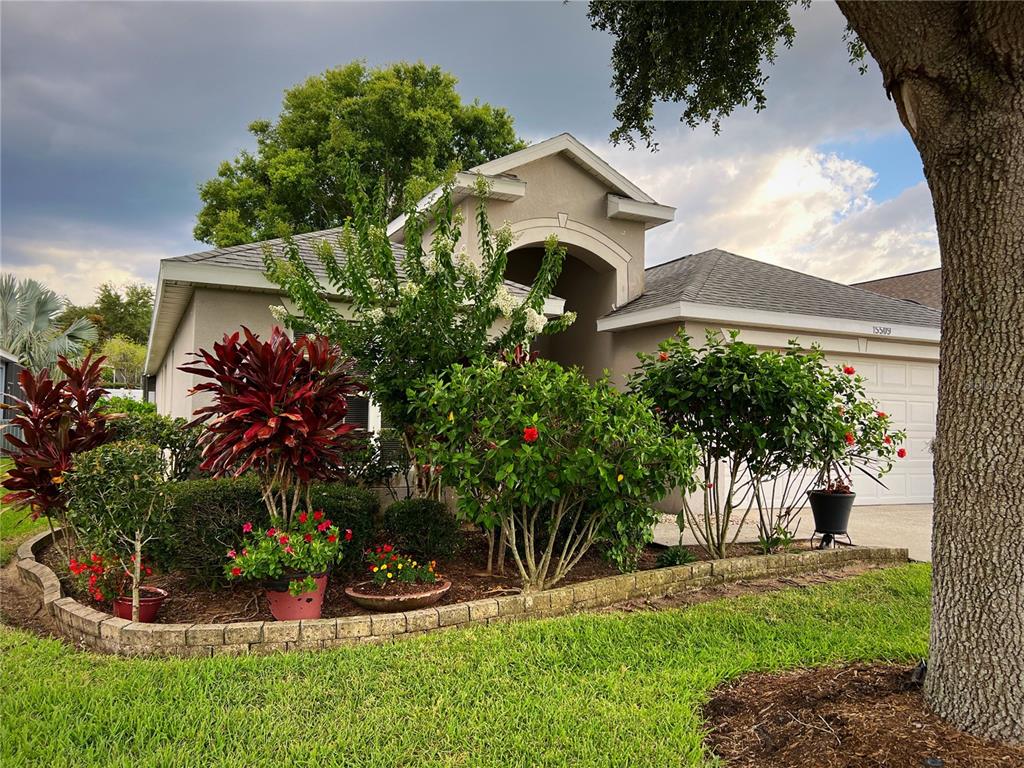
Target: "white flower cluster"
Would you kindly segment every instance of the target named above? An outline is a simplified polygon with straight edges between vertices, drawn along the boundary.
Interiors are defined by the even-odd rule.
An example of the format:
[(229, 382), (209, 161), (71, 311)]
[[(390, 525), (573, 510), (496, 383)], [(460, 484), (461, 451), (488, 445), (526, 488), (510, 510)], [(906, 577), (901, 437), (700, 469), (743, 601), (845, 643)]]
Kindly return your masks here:
[(380, 323), (384, 318), (384, 310), (378, 307), (365, 311), (365, 318), (374, 323)]
[(282, 324), (285, 323), (288, 317), (288, 311), (284, 306), (278, 305), (272, 305), (268, 307), (271, 314), (277, 322)]
[(374, 291), (379, 295), (384, 292), (385, 284), (383, 280), (379, 278), (369, 278), (368, 283), (373, 291)]
[(531, 308), (526, 308), (526, 320), (525, 327), (528, 332), (535, 335), (542, 332), (547, 322), (547, 318), (543, 315), (535, 311)]
[(433, 254), (429, 253), (424, 255), (422, 262), (423, 268), (428, 275), (435, 275), (439, 270), (439, 266)]
[(469, 255), (464, 245), (459, 251), (456, 257), (458, 266), (463, 272), (472, 276), (479, 279), (480, 273), (480, 267)]
[(520, 302), (508, 290), (503, 284), (497, 288), (492, 304), (506, 318), (511, 317), (520, 306)]
[(577, 317), (577, 313), (573, 311), (563, 313), (563, 317), (566, 327), (570, 326), (576, 321)]
[(411, 281), (403, 283), (400, 287), (400, 292), (404, 297), (413, 298), (420, 292), (420, 285)]

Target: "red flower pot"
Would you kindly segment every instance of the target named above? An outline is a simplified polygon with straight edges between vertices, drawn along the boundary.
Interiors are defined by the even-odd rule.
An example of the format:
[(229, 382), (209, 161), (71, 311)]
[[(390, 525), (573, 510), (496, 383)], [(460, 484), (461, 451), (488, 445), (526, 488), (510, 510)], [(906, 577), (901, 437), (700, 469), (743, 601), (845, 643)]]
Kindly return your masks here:
[(328, 578), (325, 573), (314, 577), (316, 587), (311, 591), (303, 593), (297, 596), (291, 594), (288, 590), (289, 579), (276, 580), (266, 583), (266, 594), (271, 612), (276, 620), (320, 619)]
[[(154, 587), (141, 586), (139, 604), (139, 623), (151, 623), (155, 621), (158, 612), (163, 602), (168, 596), (168, 591)], [(128, 620), (132, 620), (132, 599), (131, 595), (116, 597), (113, 603), (113, 612), (116, 617)]]

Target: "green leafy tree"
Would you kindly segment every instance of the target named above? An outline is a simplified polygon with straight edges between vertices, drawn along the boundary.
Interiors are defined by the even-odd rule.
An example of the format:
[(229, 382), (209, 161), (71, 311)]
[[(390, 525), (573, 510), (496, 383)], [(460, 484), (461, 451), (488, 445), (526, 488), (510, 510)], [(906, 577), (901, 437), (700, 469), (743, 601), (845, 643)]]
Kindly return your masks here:
[(140, 386), (146, 353), (146, 346), (135, 342), (123, 335), (116, 335), (106, 340), (101, 347), (101, 354), (107, 358), (105, 366), (105, 380), (112, 386), (117, 387), (136, 388)]
[(139, 283), (127, 285), (123, 290), (108, 282), (98, 288), (94, 304), (86, 306), (67, 305), (57, 321), (63, 327), (81, 318), (89, 320), (98, 330), (98, 341), (103, 342), (115, 336), (122, 336), (135, 343), (144, 345), (148, 342), (149, 328), (152, 316), (154, 297), (153, 290), (150, 286)]
[(505, 110), (475, 101), (465, 105), (456, 90), (456, 79), (439, 68), (405, 62), (374, 70), (359, 61), (324, 72), (285, 92), (282, 111), (276, 123), (260, 119), (248, 127), (258, 143), (255, 153), (244, 151), (232, 161), (221, 164), (216, 177), (199, 186), (203, 204), (193, 233), (197, 239), (221, 247), (340, 226), (353, 211), (347, 192), (352, 167), (364, 186), (381, 183), (389, 221), (401, 210), (407, 194), (415, 200), (439, 184), (455, 170), (473, 166), (524, 147), (513, 131), (513, 121)]
[[(300, 316), (287, 318), (283, 308), (276, 308), (281, 319), (294, 327), (312, 329), (335, 340), (354, 358), (386, 422), (400, 430), (410, 454), (417, 438), (416, 415), (410, 405), (410, 395), (425, 378), (441, 374), (452, 365), (528, 345), (536, 335), (557, 333), (575, 320), (572, 312), (550, 322), (543, 315), (544, 303), (560, 273), (565, 253), (553, 237), (548, 240), (539, 273), (526, 296), (512, 296), (503, 282), (512, 235), (507, 227), (492, 231), (486, 212), (485, 187), (481, 187), (477, 217), (480, 263), (455, 250), (461, 236), (461, 225), (452, 212), (450, 190), (445, 190), (430, 212), (408, 212), (405, 249), (401, 254), (385, 235), (386, 216), (380, 195), (374, 206), (366, 196), (357, 197), (356, 214), (338, 239), (342, 259), (328, 241), (320, 244), (319, 255), (333, 294), (349, 301), (350, 311), (341, 311), (327, 299), (323, 286), (291, 242), (285, 241), (285, 259), (277, 259), (269, 249), (264, 253), (268, 275), (296, 305)], [(433, 225), (429, 246), (423, 243), (424, 226)]]
[(460, 513), (468, 520), (500, 532), (501, 554), (507, 549), (521, 577), (524, 590), (548, 589), (561, 581), (596, 542), (604, 543), (612, 560), (625, 570), (635, 567), (635, 557), (651, 537), (658, 514), (651, 507), (677, 478), (686, 486), (696, 464), (692, 440), (665, 433), (648, 400), (616, 390), (606, 379), (592, 384), (579, 369), (564, 369), (554, 361), (538, 360), (521, 364), (486, 360), (471, 366), (454, 366), (447, 374), (424, 383), (416, 400), (423, 431), (431, 437), (419, 450), (420, 460), (437, 468), (444, 483), (456, 492)]
[[(885, 92), (919, 151), (933, 200), (942, 262), (943, 314), (937, 436), (934, 444), (936, 481), (933, 526), (933, 606), (929, 667), (924, 690), (931, 708), (958, 726), (989, 738), (1024, 742), (1024, 690), (1024, 501), (1021, 496), (1024, 461), (1019, 447), (1024, 425), (1024, 316), (1020, 302), (1024, 287), (1024, 3), (849, 2), (837, 3), (849, 23), (845, 39), (851, 60), (862, 65), (868, 53), (878, 63)], [(595, 27), (609, 31), (615, 39), (612, 62), (617, 99), (615, 140), (634, 132), (651, 139), (655, 101), (684, 102), (684, 120), (714, 122), (739, 105), (764, 106), (765, 63), (774, 59), (777, 42), (793, 44), (792, 0), (753, 3), (591, 2), (589, 15)]]
[(27, 279), (19, 281), (11, 274), (0, 274), (0, 346), (18, 358), (22, 365), (34, 371), (49, 367), (56, 371), (56, 362), (59, 356), (78, 358), (98, 336), (96, 327), (87, 318), (78, 318), (65, 325), (58, 320), (65, 303), (56, 293), (35, 280)]

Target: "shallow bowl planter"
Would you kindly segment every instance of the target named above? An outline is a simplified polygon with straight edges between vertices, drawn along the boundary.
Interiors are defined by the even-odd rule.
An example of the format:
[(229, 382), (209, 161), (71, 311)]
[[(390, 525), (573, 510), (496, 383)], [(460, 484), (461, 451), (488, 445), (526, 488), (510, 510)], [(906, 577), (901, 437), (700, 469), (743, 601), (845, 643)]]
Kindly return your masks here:
[(849, 520), (853, 504), (856, 494), (852, 492), (848, 493), (833, 493), (817, 490), (811, 490), (808, 495), (813, 515), (816, 532), (835, 535), (847, 533)]
[(277, 621), (320, 619), (328, 578), (327, 573), (312, 576), (316, 585), (313, 590), (293, 596), (288, 590), (290, 582), (293, 578), (305, 578), (305, 574), (297, 574), (279, 579), (268, 580), (264, 583), (266, 595), (271, 613)]
[(398, 594), (374, 594), (357, 591), (362, 587), (372, 585), (373, 581), (366, 581), (345, 589), (345, 594), (359, 606), (372, 610), (383, 612), (399, 612), (427, 607), (437, 602), (451, 588), (451, 580), (446, 580), (442, 582), (424, 586), (421, 591)]
[[(153, 623), (162, 604), (168, 596), (168, 591), (156, 587), (140, 586), (139, 613), (139, 623)], [(116, 597), (113, 602), (113, 612), (116, 617), (128, 620), (132, 620), (132, 599), (131, 595)]]

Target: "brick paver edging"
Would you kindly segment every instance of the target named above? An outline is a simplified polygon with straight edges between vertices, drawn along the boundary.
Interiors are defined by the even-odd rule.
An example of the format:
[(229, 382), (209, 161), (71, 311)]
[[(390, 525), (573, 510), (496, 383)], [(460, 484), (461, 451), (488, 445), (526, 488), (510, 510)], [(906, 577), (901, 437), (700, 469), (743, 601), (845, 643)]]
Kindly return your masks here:
[(888, 564), (907, 563), (908, 555), (906, 548), (855, 547), (763, 556), (747, 556), (612, 576), (527, 595), (512, 595), (405, 612), (313, 620), (243, 622), (222, 624), (138, 624), (95, 610), (63, 595), (60, 583), (53, 571), (35, 559), (35, 550), (50, 541), (51, 533), (45, 531), (19, 546), (17, 567), (23, 583), (39, 591), (44, 604), (64, 636), (76, 644), (97, 651), (127, 655), (201, 657), (217, 654), (240, 654), (326, 648), (368, 642), (377, 642), (455, 627), (561, 615), (582, 610), (607, 606), (627, 599), (662, 596), (715, 583), (837, 567), (854, 562)]

